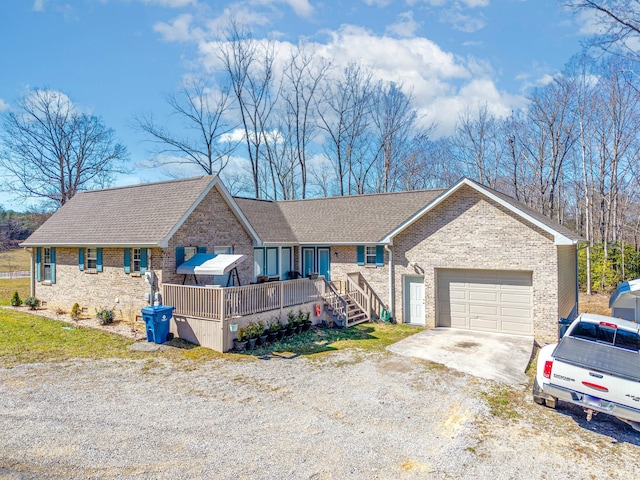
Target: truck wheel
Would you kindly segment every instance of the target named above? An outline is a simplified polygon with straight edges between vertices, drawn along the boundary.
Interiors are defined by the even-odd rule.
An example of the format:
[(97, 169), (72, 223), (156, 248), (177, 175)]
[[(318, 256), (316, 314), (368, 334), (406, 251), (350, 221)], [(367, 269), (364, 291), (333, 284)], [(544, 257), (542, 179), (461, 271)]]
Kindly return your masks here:
[(557, 400), (553, 397), (543, 396), (538, 395), (543, 392), (542, 391), (537, 381), (537, 378), (534, 378), (533, 393), (533, 398), (534, 402), (540, 405), (546, 405), (547, 407), (555, 409)]
[(533, 396), (533, 399), (535, 403), (539, 405), (543, 405), (545, 404), (545, 400), (543, 397)]
[(557, 400), (557, 399), (553, 397), (550, 397), (545, 399), (546, 406), (550, 408), (554, 409), (556, 408)]

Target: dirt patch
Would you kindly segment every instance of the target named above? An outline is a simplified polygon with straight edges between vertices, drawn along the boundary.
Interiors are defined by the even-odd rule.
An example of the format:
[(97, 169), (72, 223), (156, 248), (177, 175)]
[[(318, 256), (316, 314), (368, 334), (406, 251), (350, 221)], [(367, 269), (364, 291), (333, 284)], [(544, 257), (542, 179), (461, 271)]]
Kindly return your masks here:
[(596, 294), (588, 295), (583, 292), (579, 292), (579, 309), (581, 313), (585, 312), (609, 316), (611, 315), (611, 311), (609, 307), (609, 300), (610, 296), (606, 294)]

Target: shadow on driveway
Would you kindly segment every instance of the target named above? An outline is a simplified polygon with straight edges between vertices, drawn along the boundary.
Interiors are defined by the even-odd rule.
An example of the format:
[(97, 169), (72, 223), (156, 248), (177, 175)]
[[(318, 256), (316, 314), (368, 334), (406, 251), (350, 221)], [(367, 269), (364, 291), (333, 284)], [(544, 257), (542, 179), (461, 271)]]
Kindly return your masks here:
[(533, 349), (533, 338), (510, 335), (446, 328), (435, 328), (426, 330), (387, 347), (391, 352), (401, 355), (419, 358), (442, 364), (450, 368), (478, 377), (493, 380), (512, 385), (527, 385), (529, 380), (525, 372), (531, 358)]

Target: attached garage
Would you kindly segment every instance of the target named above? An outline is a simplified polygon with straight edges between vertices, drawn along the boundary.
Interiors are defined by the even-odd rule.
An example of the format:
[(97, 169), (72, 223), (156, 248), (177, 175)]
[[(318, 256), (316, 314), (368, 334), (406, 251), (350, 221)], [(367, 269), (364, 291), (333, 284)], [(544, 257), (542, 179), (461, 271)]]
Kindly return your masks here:
[(477, 270), (455, 269), (438, 269), (436, 281), (437, 288), (436, 325), (440, 326), (523, 335), (533, 335), (533, 302), (532, 271)]

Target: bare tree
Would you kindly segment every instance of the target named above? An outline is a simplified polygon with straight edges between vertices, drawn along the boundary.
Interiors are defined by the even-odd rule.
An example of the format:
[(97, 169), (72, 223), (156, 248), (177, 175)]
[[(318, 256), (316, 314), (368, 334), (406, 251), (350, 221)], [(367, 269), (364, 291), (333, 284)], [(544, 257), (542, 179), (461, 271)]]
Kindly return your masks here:
[(274, 77), (275, 48), (273, 42), (261, 43), (254, 40), (249, 32), (235, 22), (230, 22), (226, 32), (226, 41), (221, 44), (219, 55), (225, 72), (228, 76), (239, 111), (253, 179), (255, 197), (259, 199), (262, 195), (260, 177), (261, 170), (260, 163), (266, 138), (264, 134), (269, 129), (269, 117), (277, 100), (279, 91), (273, 89)]
[(339, 195), (348, 195), (356, 193), (364, 193), (366, 175), (373, 163), (370, 153), (370, 117), (373, 95), (372, 73), (358, 64), (351, 63), (345, 69), (341, 78), (336, 81), (329, 81), (324, 90), (322, 103), (318, 104), (318, 113), (320, 120), (320, 128), (326, 132), (329, 138), (324, 153), (334, 163), (338, 185)]
[(179, 93), (166, 96), (166, 103), (171, 107), (173, 116), (177, 117), (182, 127), (180, 131), (188, 132), (192, 135), (181, 136), (175, 128), (159, 126), (151, 115), (134, 118), (134, 126), (148, 135), (159, 147), (154, 157), (148, 166), (152, 168), (177, 166), (182, 167), (192, 165), (197, 167), (208, 175), (219, 175), (226, 166), (232, 152), (236, 149), (238, 142), (231, 140), (230, 134), (238, 126), (229, 122), (227, 114), (231, 104), (229, 85), (217, 84), (213, 88), (206, 80), (195, 78), (184, 81)]
[(638, 51), (638, 42), (640, 42), (640, 2), (636, 0), (581, 0), (564, 2), (566, 5), (576, 11), (585, 10), (594, 12), (597, 23), (602, 29), (602, 33), (591, 39), (590, 44), (610, 53), (621, 53), (636, 62), (640, 60), (640, 55)]
[(11, 111), (3, 116), (4, 132), (1, 139), (0, 165), (12, 176), (4, 182), (4, 189), (29, 197), (45, 199), (59, 206), (63, 205), (80, 190), (108, 183), (112, 174), (123, 171), (122, 162), (128, 158), (126, 148), (114, 140), (114, 131), (105, 127), (100, 118), (78, 112), (68, 97), (60, 92), (44, 89), (34, 89), (20, 100), (16, 111)]
[(497, 121), (494, 115), (490, 112), (488, 104), (484, 103), (478, 107), (476, 112), (467, 109), (459, 116), (455, 133), (452, 140), (457, 152), (457, 157), (467, 165), (467, 171), (469, 176), (488, 186), (495, 187), (501, 175), (501, 160), (503, 156), (502, 150), (503, 146), (498, 140), (499, 130)]
[(300, 43), (291, 53), (291, 58), (284, 72), (284, 84), (283, 96), (289, 120), (289, 132), (292, 137), (293, 154), (298, 164), (300, 177), (300, 194), (302, 199), (306, 198), (308, 151), (310, 143), (314, 140), (316, 125), (314, 105), (316, 104), (320, 87), (330, 68), (330, 63), (323, 58), (318, 57), (309, 52), (304, 43)]
[(403, 164), (402, 158), (411, 154), (411, 141), (414, 136), (419, 134), (416, 124), (418, 116), (416, 110), (412, 106), (412, 96), (404, 93), (401, 86), (391, 82), (387, 83), (379, 82), (377, 88), (372, 110), (372, 115), (377, 147), (374, 160), (376, 169), (376, 175), (374, 179), (376, 192), (388, 192), (397, 190)]
[(555, 79), (548, 85), (535, 91), (530, 97), (530, 103), (527, 114), (527, 129), (529, 133), (529, 141), (524, 144), (529, 154), (530, 167), (534, 175), (538, 190), (537, 195), (538, 209), (545, 215), (551, 218), (558, 218), (558, 213), (556, 205), (558, 190), (562, 180), (564, 162), (569, 156), (576, 141), (575, 126), (570, 103), (572, 96), (571, 81), (562, 76)]

